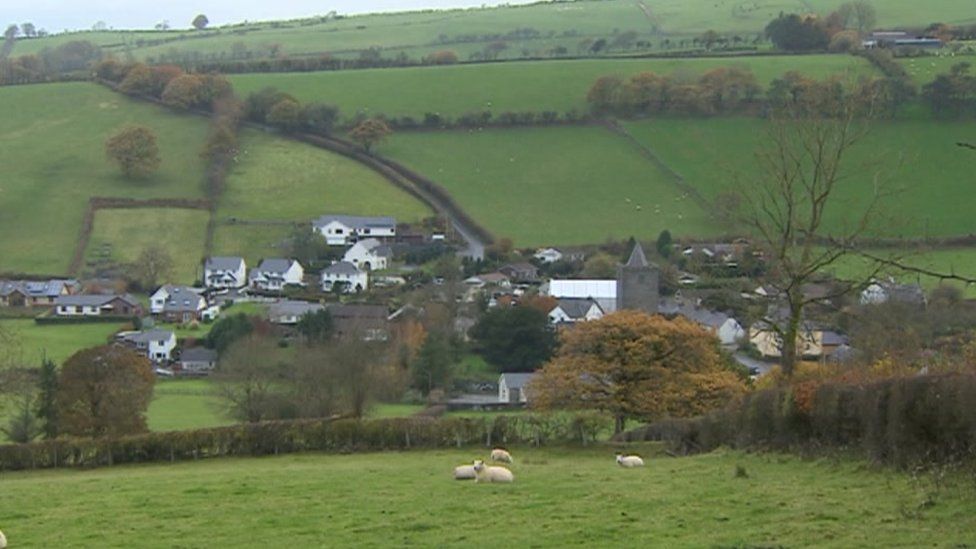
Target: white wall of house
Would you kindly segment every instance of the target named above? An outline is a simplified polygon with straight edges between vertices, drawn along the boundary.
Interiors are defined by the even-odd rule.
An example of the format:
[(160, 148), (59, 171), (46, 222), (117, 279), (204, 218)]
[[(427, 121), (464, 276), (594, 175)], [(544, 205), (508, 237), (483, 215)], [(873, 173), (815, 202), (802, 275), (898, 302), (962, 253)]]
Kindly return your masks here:
[(246, 263), (242, 260), (237, 270), (214, 270), (205, 268), (204, 275), (204, 280), (206, 287), (213, 289), (231, 289), (243, 287), (247, 285)]
[(215, 367), (215, 363), (211, 361), (203, 362), (205, 361), (186, 361), (182, 363), (182, 368), (184, 372), (193, 373), (204, 373), (212, 371)]
[(293, 261), (284, 276), (284, 283), (287, 285), (300, 285), (303, 283), (304, 275), (304, 270), (301, 264), (297, 261)]
[(335, 283), (340, 282), (346, 283), (344, 293), (354, 293), (358, 291), (363, 291), (368, 289), (368, 274), (360, 270), (357, 274), (351, 275), (332, 273), (322, 273), (321, 280), (321, 287), (324, 292), (331, 292)]
[(59, 305), (55, 313), (60, 316), (100, 316), (102, 312), (101, 308), (96, 306), (71, 306)]
[(554, 263), (562, 259), (563, 255), (559, 250), (552, 248), (547, 248), (537, 251), (534, 255), (535, 258), (544, 263)]
[(387, 258), (374, 254), (372, 249), (364, 245), (364, 241), (360, 241), (351, 247), (343, 256), (344, 261), (351, 263), (364, 270), (382, 270), (388, 268)]
[(336, 246), (348, 244), (351, 240), (355, 238), (355, 233), (353, 229), (338, 221), (333, 221), (317, 229), (322, 236), (326, 238), (327, 244)]
[(176, 346), (176, 338), (174, 333), (170, 332), (167, 338), (160, 340), (150, 340), (148, 347), (148, 355), (151, 360), (158, 361), (167, 361), (171, 359), (171, 355)]
[(160, 287), (150, 298), (150, 310), (151, 314), (161, 314), (169, 297), (169, 294), (164, 287)]
[(730, 346), (736, 344), (746, 336), (746, 332), (738, 322), (733, 318), (730, 318), (721, 325), (716, 332), (716, 335), (720, 341), (721, 344)]

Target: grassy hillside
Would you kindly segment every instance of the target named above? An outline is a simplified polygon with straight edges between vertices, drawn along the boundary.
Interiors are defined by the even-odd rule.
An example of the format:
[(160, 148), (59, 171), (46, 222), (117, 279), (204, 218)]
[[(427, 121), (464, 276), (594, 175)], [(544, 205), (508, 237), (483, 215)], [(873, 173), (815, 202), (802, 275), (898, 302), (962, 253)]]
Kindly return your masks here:
[(511, 237), (520, 246), (601, 242), (607, 238), (653, 237), (666, 228), (678, 235), (707, 235), (719, 233), (721, 229), (710, 215), (682, 193), (667, 177), (625, 140), (599, 126), (396, 134), (379, 152), (404, 163), (443, 185), (473, 217), (499, 237)]
[[(976, 278), (976, 249), (964, 248), (953, 248), (941, 250), (900, 251), (896, 254), (904, 257), (901, 261), (907, 265), (942, 273), (952, 273), (971, 278)], [(924, 289), (930, 290), (944, 283), (955, 285), (961, 289), (967, 298), (976, 299), (976, 286), (967, 286), (951, 282), (944, 282), (936, 278), (917, 275), (918, 274), (892, 271), (891, 275), (906, 283), (920, 283)], [(831, 268), (836, 277), (853, 279), (863, 277), (870, 272), (871, 266), (864, 259), (849, 257)], [(879, 250), (877, 254), (884, 257), (886, 250)]]
[(144, 249), (157, 246), (167, 251), (173, 262), (172, 283), (191, 284), (199, 278), (200, 263), (204, 255), (206, 226), (209, 218), (209, 212), (200, 210), (162, 209), (99, 210), (96, 215), (91, 239), (86, 254), (87, 261), (106, 261), (125, 264), (135, 263)]
[(154, 389), (154, 395), (147, 414), (150, 431), (168, 431), (207, 428), (235, 423), (223, 417), (221, 413), (220, 402), (212, 393), (211, 383), (203, 378), (192, 380), (158, 380)]
[[(836, 209), (828, 212), (828, 221), (837, 225), (864, 206), (873, 189), (873, 176), (880, 169), (889, 188), (897, 193), (884, 201), (883, 215), (887, 218), (879, 224), (880, 233), (887, 236), (906, 237), (963, 235), (976, 231), (976, 224), (968, 201), (959, 198), (971, 194), (971, 172), (976, 160), (955, 146), (955, 142), (969, 140), (973, 134), (969, 123), (937, 123), (922, 119), (877, 123), (863, 142), (852, 150), (848, 158), (849, 179), (839, 191)], [(626, 124), (631, 133), (659, 155), (662, 160), (706, 196), (715, 197), (739, 184), (746, 184), (757, 172), (756, 153), (765, 138), (765, 123), (759, 119), (716, 118), (703, 120), (667, 119)]]
[[(206, 120), (191, 116), (179, 116), (146, 104), (130, 100), (93, 84), (72, 83), (0, 88), (0, 163), (5, 169), (0, 189), (0, 230), (0, 271), (28, 272), (57, 274), (64, 273), (69, 264), (89, 198), (93, 196), (111, 196), (141, 198), (195, 197), (200, 195), (203, 166), (197, 155), (207, 130)], [(105, 159), (104, 140), (118, 128), (128, 123), (149, 126), (157, 134), (162, 160), (161, 168), (146, 180), (129, 182)]]
[[(415, 222), (431, 214), (430, 210), (415, 198), (395, 187), (375, 172), (347, 158), (298, 142), (282, 139), (255, 131), (246, 131), (243, 135), (239, 160), (228, 177), (225, 192), (218, 207), (218, 217), (221, 221), (216, 233), (214, 250), (216, 254), (243, 254), (250, 263), (274, 254), (291, 232), (287, 222), (307, 223), (325, 213), (343, 213), (365, 215), (391, 215), (404, 222)], [(242, 222), (286, 222), (277, 225), (255, 224), (239, 224)], [(233, 218), (238, 224), (228, 224)]]
[[(515, 485), (482, 485), (451, 480), (451, 467), (487, 453), (484, 449), (348, 455), (294, 455), (256, 459), (225, 459), (181, 464), (123, 467), (86, 471), (58, 471), (4, 474), (5, 497), (0, 507), (0, 521), (12, 546), (192, 547), (253, 545), (255, 538), (269, 538), (275, 546), (523, 546), (786, 546), (881, 547), (930, 545), (961, 546), (976, 543), (976, 507), (965, 486), (948, 482), (937, 488), (932, 483), (854, 463), (804, 461), (790, 457), (721, 452), (688, 458), (651, 458), (644, 469), (625, 470), (614, 465), (611, 448), (601, 446), (589, 449), (515, 449)], [(735, 468), (742, 467), (748, 477), (736, 478)]]
[(267, 86), (273, 86), (292, 94), (303, 102), (318, 101), (337, 105), (346, 119), (360, 112), (420, 118), (428, 111), (454, 117), (468, 112), (488, 110), (496, 114), (508, 111), (587, 111), (586, 94), (597, 78), (607, 75), (628, 77), (644, 70), (691, 79), (716, 67), (739, 66), (752, 70), (762, 85), (792, 69), (814, 77), (845, 73), (852, 77), (873, 73), (874, 69), (862, 58), (843, 55), (813, 55), (726, 59), (721, 58), (681, 59), (582, 60), (446, 66), (307, 73), (247, 74), (230, 77), (236, 89), (242, 96)]
[(47, 357), (59, 364), (80, 349), (105, 344), (109, 337), (123, 327), (121, 324), (103, 323), (60, 325), (38, 325), (31, 319), (0, 319), (0, 329), (8, 330), (14, 333), (20, 346), (20, 350), (26, 363), (31, 366), (38, 366), (43, 357)]
[(937, 75), (948, 73), (953, 65), (960, 63), (968, 63), (972, 64), (976, 63), (976, 56), (961, 56), (942, 57), (928, 56), (913, 58), (904, 58), (897, 60), (907, 71), (912, 77), (918, 85), (924, 85), (934, 80)]

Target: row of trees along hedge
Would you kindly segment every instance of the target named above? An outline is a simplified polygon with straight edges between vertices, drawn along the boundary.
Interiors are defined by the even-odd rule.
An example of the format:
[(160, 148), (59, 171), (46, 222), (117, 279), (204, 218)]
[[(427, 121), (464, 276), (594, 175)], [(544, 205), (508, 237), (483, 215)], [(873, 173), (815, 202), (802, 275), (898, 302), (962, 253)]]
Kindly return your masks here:
[(40, 53), (7, 58), (0, 57), (0, 85), (40, 83), (64, 80), (86, 80), (89, 76), (88, 68), (103, 57), (99, 47), (87, 41), (70, 41), (56, 47), (43, 49)]
[(910, 83), (901, 78), (863, 78), (851, 84), (840, 77), (831, 77), (824, 80), (811, 79), (795, 71), (789, 71), (779, 78), (773, 80), (764, 92), (750, 70), (732, 67), (715, 69), (704, 74), (696, 82), (684, 82), (674, 77), (647, 72), (639, 73), (625, 80), (615, 76), (605, 76), (598, 79), (590, 89), (586, 99), (594, 113), (631, 117), (657, 114), (708, 115), (736, 113), (751, 110), (762, 112), (770, 108), (804, 106), (808, 111), (815, 107), (852, 101), (860, 110), (877, 115), (892, 115), (898, 107), (913, 97), (915, 92)]
[(900, 467), (948, 463), (976, 459), (976, 376), (970, 373), (896, 378), (865, 384), (831, 383), (812, 388), (802, 385), (758, 391), (747, 396), (740, 404), (694, 419), (661, 421), (627, 433), (624, 440), (666, 440), (679, 450), (687, 452), (708, 451), (723, 445), (737, 448), (758, 449), (824, 451), (852, 451), (876, 462)]
[(966, 62), (953, 65), (948, 73), (939, 74), (934, 80), (923, 87), (923, 97), (933, 111), (937, 116), (950, 118), (959, 116), (976, 114), (976, 76), (971, 74), (971, 64)]
[(151, 66), (141, 63), (123, 63), (111, 58), (98, 63), (95, 67), (95, 75), (102, 80), (115, 84), (121, 92), (132, 95), (157, 99), (169, 106), (181, 109), (195, 109), (212, 110), (214, 103), (232, 96), (232, 86), (223, 76), (216, 74), (189, 74), (179, 67), (172, 65), (161, 65)]
[(26, 444), (0, 446), (0, 470), (13, 470), (67, 467), (95, 467), (130, 463), (169, 462), (228, 456), (256, 456), (309, 451), (334, 452), (356, 452), (518, 444), (589, 444), (610, 427), (608, 416), (594, 413), (573, 414), (528, 414), (487, 418), (405, 418), (362, 421), (346, 419), (332, 420), (327, 419), (266, 422), (188, 431), (158, 433), (112, 438), (86, 439), (58, 439)]

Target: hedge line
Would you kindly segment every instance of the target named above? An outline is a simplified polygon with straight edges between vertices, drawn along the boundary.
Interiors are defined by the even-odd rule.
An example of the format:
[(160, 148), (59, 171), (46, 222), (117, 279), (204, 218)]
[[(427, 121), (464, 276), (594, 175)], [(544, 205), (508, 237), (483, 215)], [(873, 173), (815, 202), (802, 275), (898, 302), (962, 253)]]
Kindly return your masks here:
[(437, 419), (420, 417), (370, 420), (335, 419), (276, 421), (197, 430), (146, 434), (116, 438), (90, 439), (61, 439), (24, 444), (0, 446), (0, 471), (70, 467), (98, 467), (132, 463), (171, 462), (230, 456), (257, 456), (312, 451), (339, 453), (374, 451), (519, 444), (590, 443), (611, 426), (610, 418), (596, 413), (573, 414), (531, 414), (485, 418), (451, 418)]
[(805, 394), (803, 389), (780, 388), (761, 391), (749, 395), (743, 402), (726, 410), (694, 419), (661, 421), (624, 434), (622, 440), (661, 440), (669, 442), (675, 450), (684, 453), (709, 451), (723, 445), (743, 449), (803, 450), (816, 452), (837, 450), (852, 451), (873, 461), (902, 468), (917, 465), (970, 461), (976, 458), (976, 375), (963, 374), (893, 379), (866, 385), (835, 383), (822, 385)]

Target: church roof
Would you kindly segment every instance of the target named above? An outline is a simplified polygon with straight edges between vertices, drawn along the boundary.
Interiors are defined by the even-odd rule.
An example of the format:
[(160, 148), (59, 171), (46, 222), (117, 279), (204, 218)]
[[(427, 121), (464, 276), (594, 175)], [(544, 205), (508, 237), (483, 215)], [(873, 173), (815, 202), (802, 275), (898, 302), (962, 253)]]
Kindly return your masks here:
[(636, 242), (630, 257), (625, 266), (628, 267), (648, 267), (648, 262), (644, 252), (640, 243)]

